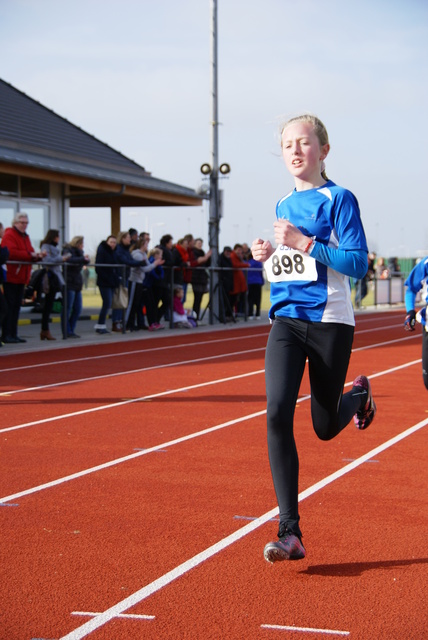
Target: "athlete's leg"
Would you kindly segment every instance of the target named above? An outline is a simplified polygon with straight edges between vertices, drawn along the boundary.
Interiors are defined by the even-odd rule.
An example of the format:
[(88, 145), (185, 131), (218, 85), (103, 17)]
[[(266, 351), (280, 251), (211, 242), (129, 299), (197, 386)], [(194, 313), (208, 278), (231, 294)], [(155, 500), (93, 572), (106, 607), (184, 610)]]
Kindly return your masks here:
[(352, 326), (336, 323), (316, 323), (308, 326), (308, 348), (309, 370), (311, 386), (311, 409), (314, 428), (319, 438), (323, 440), (329, 440), (336, 436), (351, 420), (353, 416), (367, 400), (367, 393), (356, 387), (347, 393), (342, 395), (351, 353), (354, 330)]
[(268, 339), (265, 368), (267, 401), (267, 430), (268, 450), (272, 476), (280, 513), (280, 523), (300, 536), (298, 508), (298, 477), (299, 467), (298, 456), (293, 433), (293, 422), (296, 403), (306, 360), (304, 344), (306, 324), (296, 320), (282, 318), (275, 320)]

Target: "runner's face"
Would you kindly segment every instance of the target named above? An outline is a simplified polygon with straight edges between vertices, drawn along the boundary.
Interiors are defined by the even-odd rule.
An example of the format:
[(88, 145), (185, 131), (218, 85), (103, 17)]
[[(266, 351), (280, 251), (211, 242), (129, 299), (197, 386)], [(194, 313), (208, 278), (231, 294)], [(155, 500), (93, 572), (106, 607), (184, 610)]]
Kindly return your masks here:
[(282, 134), (282, 147), (283, 157), (287, 168), (293, 177), (301, 181), (310, 183), (319, 181), (321, 173), (321, 163), (328, 153), (329, 148), (328, 144), (321, 147), (317, 136), (314, 131), (313, 125), (308, 122), (297, 122), (289, 125), (285, 128)]

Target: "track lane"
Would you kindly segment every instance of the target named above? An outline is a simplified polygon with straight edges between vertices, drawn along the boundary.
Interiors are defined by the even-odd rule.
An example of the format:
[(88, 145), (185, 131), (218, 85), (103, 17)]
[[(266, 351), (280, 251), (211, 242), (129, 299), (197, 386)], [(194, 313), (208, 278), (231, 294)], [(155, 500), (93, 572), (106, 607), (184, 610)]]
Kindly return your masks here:
[[(141, 561), (149, 574), (151, 565), (154, 576), (159, 575), (159, 562), (169, 561), (168, 550), (172, 548), (183, 558), (188, 558), (188, 544), (196, 537), (197, 546), (206, 542), (207, 538), (225, 529), (230, 530), (229, 518), (234, 506), (243, 502), (236, 492), (230, 489), (231, 476), (244, 497), (245, 505), (253, 511), (266, 503), (266, 495), (272, 495), (264, 448), (259, 446), (262, 438), (264, 442), (264, 421), (261, 417), (253, 429), (242, 426), (209, 436), (210, 445), (186, 443), (177, 447), (176, 460), (173, 467), (163, 461), (161, 456), (169, 455), (161, 452), (144, 460), (145, 483), (149, 483), (147, 492), (151, 501), (146, 505), (141, 503), (141, 465), (133, 461), (125, 474), (121, 468), (112, 469), (101, 478), (93, 478), (76, 492), (76, 485), (54, 490), (51, 498), (44, 496), (40, 503), (34, 497), (25, 499), (26, 504), (32, 503), (33, 517), (25, 516), (33, 524), (26, 528), (26, 536), (16, 550), (15, 558), (26, 558), (33, 548), (44, 549), (42, 557), (37, 560), (38, 575), (29, 574), (28, 579), (38, 593), (40, 584), (58, 585), (59, 592), (65, 589), (71, 602), (76, 596), (75, 582), (71, 579), (73, 572), (83, 575), (85, 584), (80, 586), (77, 592), (82, 601), (90, 599), (95, 611), (99, 610), (100, 601), (111, 601), (111, 589), (118, 567), (123, 565), (123, 577), (130, 575), (137, 585), (141, 585)], [(234, 634), (236, 623), (230, 621), (230, 610), (239, 610), (240, 595), (233, 589), (243, 577), (255, 587), (253, 575), (233, 575), (231, 584), (224, 576), (221, 589), (217, 589), (219, 565), (214, 562), (213, 571), (209, 571), (209, 581), (192, 588), (184, 601), (201, 605), (202, 594), (206, 595), (205, 603), (210, 614), (203, 626), (205, 635), (196, 637), (217, 638), (215, 630), (231, 626)], [(371, 439), (376, 440), (394, 425), (396, 414), (396, 399), (407, 393), (402, 384), (403, 371), (375, 379), (376, 393), (381, 392), (382, 416), (389, 406), (391, 412), (385, 414), (387, 419), (379, 427), (362, 434), (348, 428), (333, 446), (323, 451), (322, 465), (327, 464), (328, 468), (336, 468), (340, 454), (349, 455), (360, 448), (364, 449)], [(161, 626), (152, 628), (159, 634), (152, 637), (175, 637), (173, 629), (199, 629), (193, 624), (203, 613), (194, 607), (184, 610), (181, 606), (170, 620), (167, 615), (170, 608), (173, 614), (176, 605), (170, 607), (169, 602), (178, 603), (169, 593), (166, 601), (163, 594), (159, 594), (160, 610), (156, 619)], [(309, 403), (300, 406), (298, 412), (300, 447), (304, 445), (308, 464), (302, 462), (302, 480), (306, 484), (319, 470), (320, 445), (309, 428), (308, 433), (299, 425), (308, 423)], [(111, 623), (103, 630), (98, 631), (91, 637), (103, 637), (111, 639), (112, 630), (120, 630), (119, 638), (141, 638), (141, 622), (119, 619)], [(92, 540), (87, 554), (76, 563), (73, 559), (74, 550), (82, 552), (80, 535), (67, 528), (82, 518), (81, 504), (88, 508), (93, 525), (87, 525), (86, 540)], [(49, 521), (66, 526), (56, 531), (57, 537), (54, 544), (45, 549), (46, 541), (42, 534), (39, 543), (32, 537), (40, 519), (40, 513)], [(46, 617), (46, 633), (37, 637), (56, 637), (58, 620), (65, 620), (67, 613), (66, 602), (55, 602), (50, 622), (41, 608), (36, 607), (39, 614)], [(56, 571), (57, 552), (60, 547), (67, 551), (67, 561), (60, 571), (62, 580), (54, 581), (49, 570)], [(411, 367), (404, 372), (409, 389), (420, 384), (420, 365)], [(180, 509), (171, 492), (177, 485), (170, 477), (176, 466), (176, 473), (182, 472), (177, 482), (182, 496), (188, 494), (187, 499)], [(206, 485), (206, 469), (218, 462), (220, 451), (223, 464), (222, 472), (216, 474), (216, 482)], [(374, 351), (361, 355), (361, 362), (357, 361), (357, 354), (353, 355), (351, 364), (359, 374), (362, 364), (369, 365)], [(179, 406), (182, 415), (189, 416), (193, 400), (183, 394)], [(105, 550), (103, 541), (109, 540), (112, 512), (117, 514), (117, 532)], [(257, 560), (265, 569), (264, 562), (260, 557), (260, 551), (273, 525), (265, 525), (270, 528), (263, 531), (263, 540), (256, 550)], [(208, 522), (202, 496), (212, 504), (212, 512), (221, 514), (219, 520), (211, 515)], [(249, 548), (245, 542), (243, 559), (236, 564), (247, 567), (252, 547), (252, 541)], [(242, 394), (242, 384), (236, 388), (229, 387), (227, 396), (223, 396), (222, 404), (226, 398)], [(148, 536), (147, 542), (138, 537), (141, 532), (126, 529), (134, 524), (144, 529)], [(229, 557), (235, 558), (234, 553), (230, 556), (228, 549), (220, 564), (223, 577)], [(159, 514), (166, 512), (172, 516), (174, 520), (166, 522), (161, 518), (159, 527)], [(128, 488), (135, 485), (135, 489), (123, 505), (123, 498)], [(173, 586), (181, 589), (193, 582), (192, 578)], [(218, 612), (210, 610), (210, 603), (216, 603), (220, 600)], [(205, 487), (198, 496), (197, 488), (203, 477)], [(390, 355), (396, 358), (397, 347), (390, 347)], [(100, 558), (104, 558), (100, 578), (96, 569), (100, 567)], [(123, 549), (125, 528), (125, 543), (130, 546), (129, 553)], [(210, 402), (197, 405), (209, 410)], [(148, 558), (146, 550), (147, 545), (153, 547)], [(43, 601), (48, 608), (49, 597), (47, 593)], [(100, 507), (100, 497), (104, 495), (106, 502)], [(114, 552), (120, 549), (120, 557), (115, 559)], [(283, 583), (282, 579), (276, 586), (277, 593)], [(224, 584), (230, 585), (231, 593), (224, 589)], [(76, 627), (80, 622), (73, 618), (72, 623)], [(98, 585), (94, 593), (91, 587), (93, 583)], [(22, 612), (28, 609), (24, 600)], [(244, 619), (240, 628), (247, 627)], [(141, 521), (142, 509), (146, 517)], [(123, 528), (119, 527), (123, 521), (127, 525)], [(203, 568), (211, 566), (211, 562), (207, 562)], [(29, 609), (29, 620), (34, 619)], [(419, 410), (417, 402), (413, 410)], [(250, 612), (246, 607), (247, 620)], [(230, 401), (225, 410), (230, 410)], [(416, 351), (420, 355), (420, 344)], [(187, 476), (192, 469), (191, 479)], [(305, 541), (308, 534), (305, 528)], [(216, 589), (213, 593), (210, 584)], [(103, 584), (99, 584), (102, 575)], [(127, 635), (132, 626), (131, 635)], [(147, 515), (149, 506), (151, 514)], [(316, 537), (314, 547), (318, 544)], [(245, 604), (251, 601), (246, 598)]]

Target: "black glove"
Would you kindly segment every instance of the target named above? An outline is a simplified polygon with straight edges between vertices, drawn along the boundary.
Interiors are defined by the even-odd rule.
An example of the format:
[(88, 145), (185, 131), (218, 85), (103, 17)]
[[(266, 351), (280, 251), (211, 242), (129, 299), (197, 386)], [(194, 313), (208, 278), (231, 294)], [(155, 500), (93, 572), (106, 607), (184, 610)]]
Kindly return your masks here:
[(415, 310), (410, 310), (412, 311), (409, 311), (405, 319), (404, 326), (405, 330), (409, 331), (413, 331), (415, 330), (416, 318), (416, 314)]

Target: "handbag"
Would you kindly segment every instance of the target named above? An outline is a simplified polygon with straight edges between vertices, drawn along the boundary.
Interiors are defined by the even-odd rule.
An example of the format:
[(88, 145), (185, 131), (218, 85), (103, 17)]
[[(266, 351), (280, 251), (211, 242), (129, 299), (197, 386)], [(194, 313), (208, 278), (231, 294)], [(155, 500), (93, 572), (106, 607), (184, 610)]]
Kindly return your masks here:
[(128, 305), (128, 291), (125, 286), (121, 284), (114, 290), (112, 302), (112, 309), (126, 309)]

